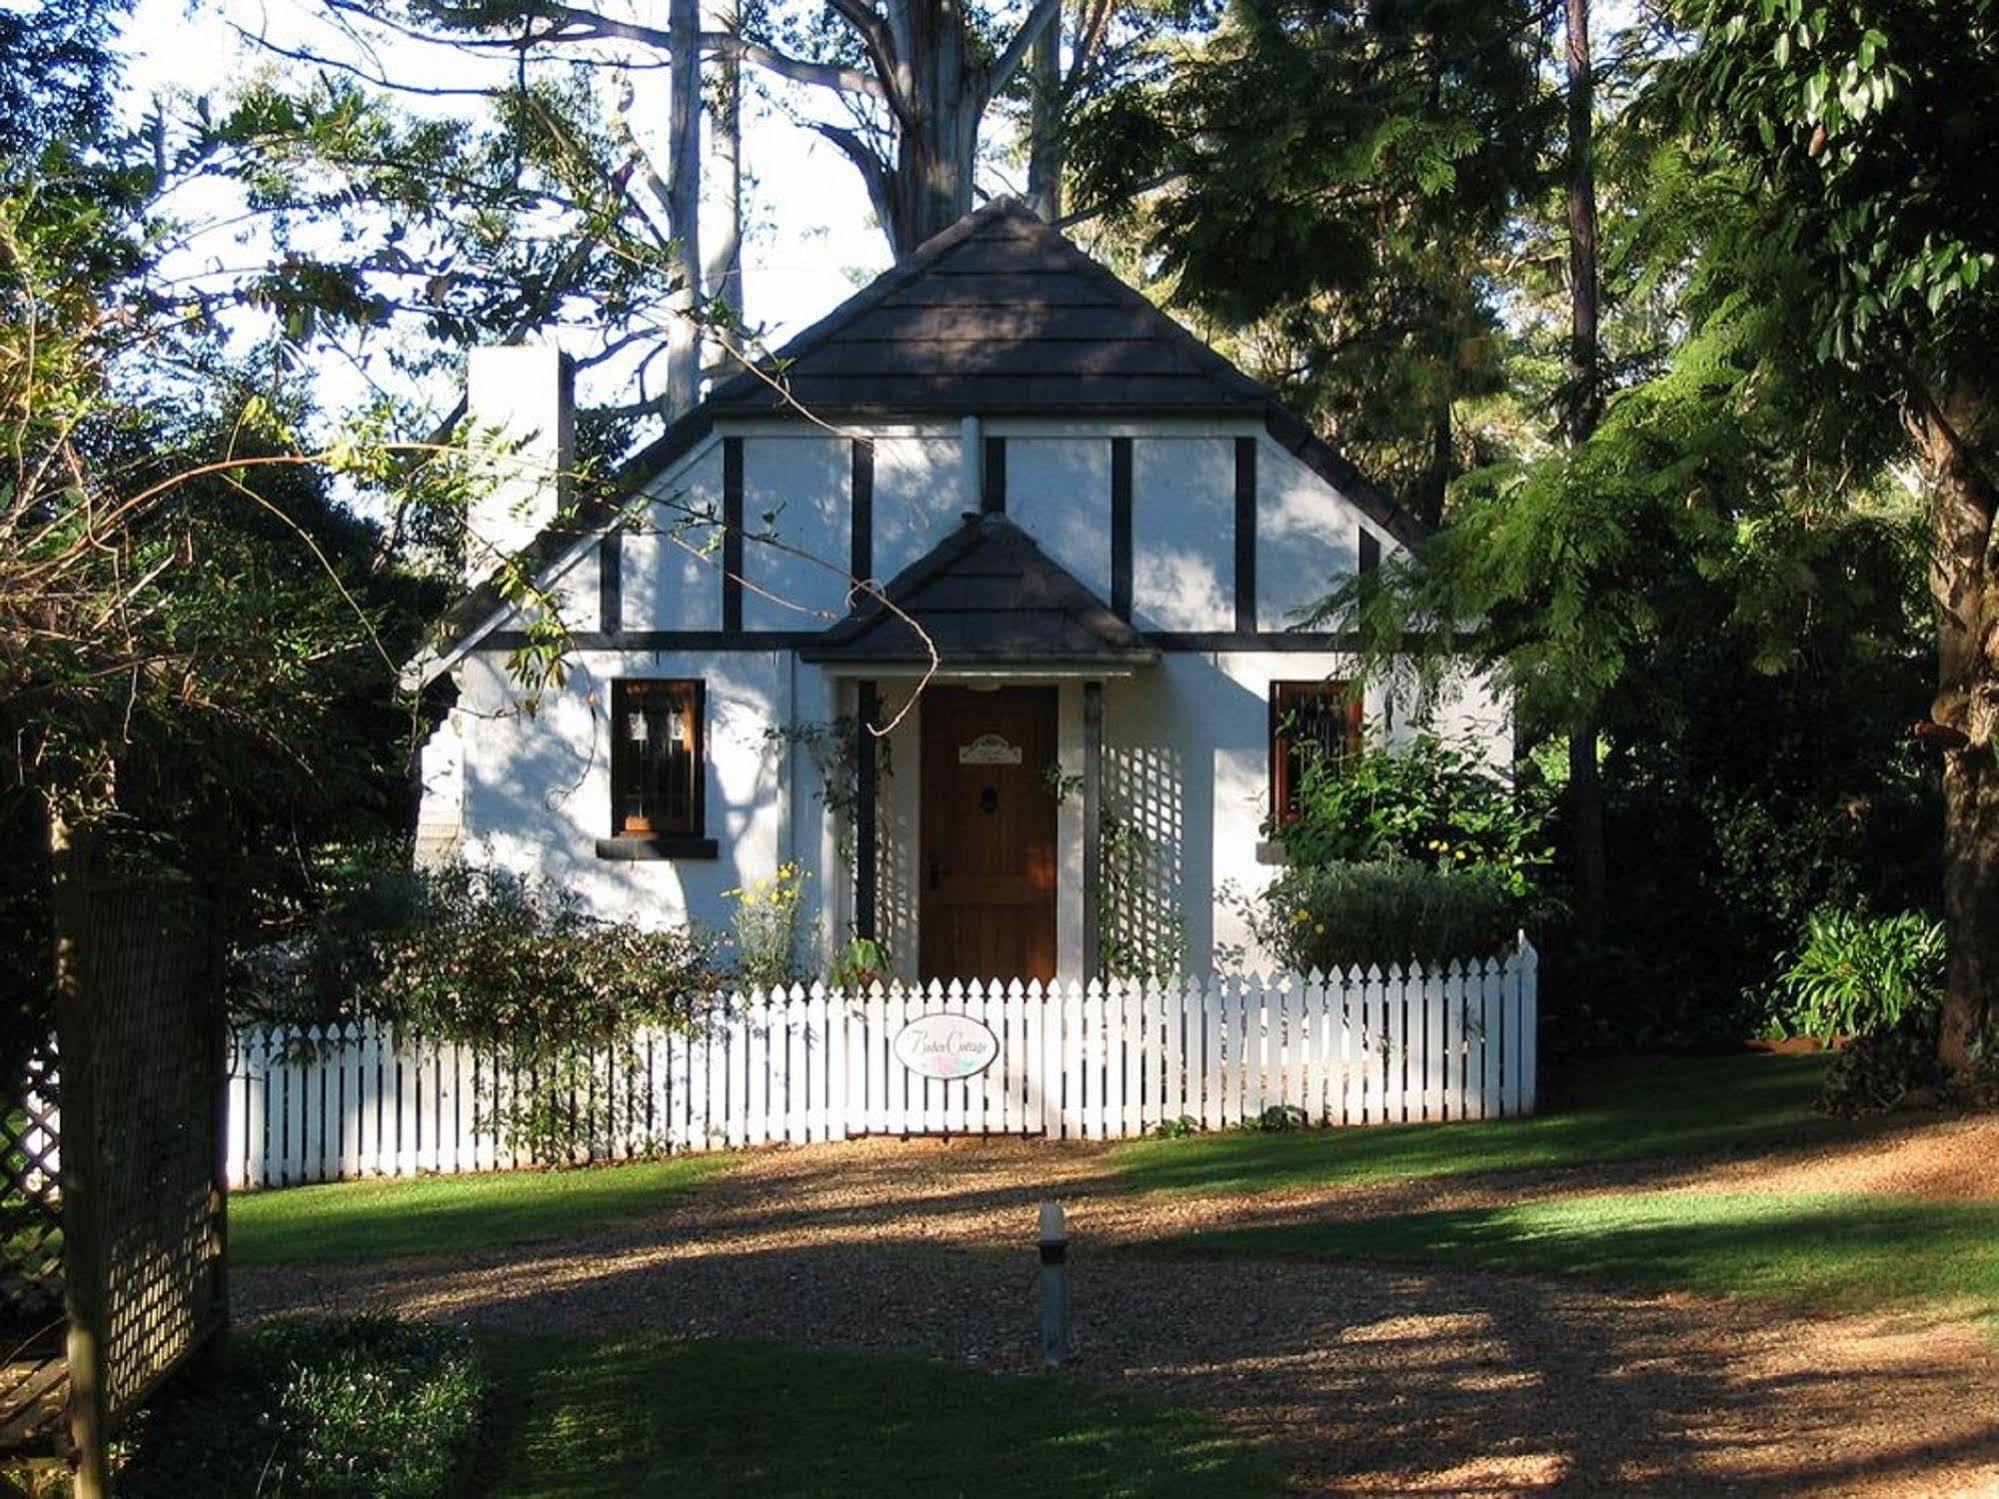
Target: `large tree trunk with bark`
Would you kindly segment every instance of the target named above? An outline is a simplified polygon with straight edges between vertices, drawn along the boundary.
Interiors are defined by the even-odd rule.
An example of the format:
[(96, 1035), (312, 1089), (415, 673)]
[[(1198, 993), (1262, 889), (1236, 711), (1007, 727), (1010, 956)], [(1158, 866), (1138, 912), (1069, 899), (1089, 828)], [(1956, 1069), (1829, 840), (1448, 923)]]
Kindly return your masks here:
[(1953, 734), (1944, 758), (1945, 829), (1943, 895), (1949, 953), (1940, 1039), (1940, 1059), (1956, 1075), (1970, 1070), (1974, 1045), (1989, 1034), (1999, 1014), (1999, 762), (1999, 579), (1994, 578), (1994, 522), (1999, 496), (1977, 453), (1987, 407), (1984, 392), (1967, 382), (1931, 401), (1916, 424), (1934, 531), (1930, 581), (1938, 634), (1938, 691), (1931, 718)]
[[(721, 195), (722, 217), (716, 233), (707, 237), (709, 258), (705, 273), (708, 296), (723, 306), (734, 320), (742, 323), (745, 313), (742, 280), (742, 254), (744, 213), (741, 114), (743, 83), (742, 64), (738, 52), (724, 49), (717, 58), (712, 99), (711, 128), (713, 175)], [(714, 7), (714, 27), (728, 36), (740, 36), (740, 11), (736, 0), (718, 0)]]
[[(1568, 177), (1567, 192), (1568, 263), (1571, 309), (1568, 439), (1578, 446), (1594, 433), (1601, 411), (1598, 250), (1593, 151), (1593, 87), (1589, 0), (1565, 0)], [(1604, 934), (1607, 881), (1602, 785), (1596, 760), (1600, 725), (1593, 712), (1571, 726), (1568, 745), (1571, 840), (1580, 930), (1588, 942), (1600, 942)]]
[(901, 115), (896, 161), (889, 189), (891, 222), (886, 226), (898, 261), (963, 216), (972, 207), (974, 150), (985, 101), (968, 56), (965, 20), (958, 0), (919, 0), (896, 8), (898, 49), (909, 86), (895, 90)]
[(1063, 86), (1060, 62), (1062, 20), (1059, 8), (1055, 19), (1049, 22), (1035, 40), (1030, 63), (1031, 98), (1029, 135), (1028, 196), (1037, 214), (1048, 223), (1059, 221), (1062, 210), (1062, 178), (1065, 155), (1062, 142)]
[(667, 331), (667, 419), (691, 409), (698, 400), (702, 333), (696, 314), (701, 305), (704, 268), (701, 255), (700, 218), (701, 162), (701, 0), (671, 0), (668, 19), (672, 47), (670, 59), (668, 210), (679, 286), (670, 306), (674, 315)]

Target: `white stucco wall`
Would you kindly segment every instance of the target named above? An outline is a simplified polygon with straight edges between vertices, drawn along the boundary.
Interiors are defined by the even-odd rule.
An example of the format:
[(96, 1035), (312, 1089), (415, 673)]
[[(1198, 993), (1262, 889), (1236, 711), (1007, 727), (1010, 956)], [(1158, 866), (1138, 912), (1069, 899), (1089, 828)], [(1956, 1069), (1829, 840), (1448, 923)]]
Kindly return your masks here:
[[(532, 715), (522, 707), (498, 653), (477, 653), (460, 668), (464, 779), (463, 852), (468, 862), (545, 875), (574, 889), (596, 914), (662, 927), (690, 920), (725, 929), (734, 909), (722, 892), (769, 875), (788, 857), (807, 868), (816, 893), (827, 883), (814, 776), (792, 763), (797, 753), (766, 735), (770, 725), (824, 720), (832, 714), (823, 677), (787, 652), (588, 653), (577, 654), (564, 687), (547, 692)], [(718, 858), (632, 861), (598, 858), (595, 841), (611, 834), (608, 707), (613, 677), (699, 678), (706, 683), (708, 764), (705, 833), (718, 842)]]
[(710, 439), (647, 488), (656, 501), (635, 516), (633, 527), (622, 538), (621, 603), (622, 627), (629, 630), (704, 630), (720, 628), (721, 588), (719, 528), (705, 518), (722, 514), (723, 456), (719, 440)]
[(873, 556), (875, 577), (886, 582), (929, 551), (957, 525), (963, 514), (978, 509), (978, 495), (968, 479), (961, 432), (955, 428), (915, 431), (899, 429), (881, 431), (875, 438), (873, 506)]
[(850, 440), (822, 433), (743, 440), (744, 579), (743, 621), (745, 629), (794, 631), (823, 628), (846, 612), (851, 529), (852, 447)]
[(1257, 526), (1257, 627), (1275, 632), (1298, 626), (1305, 613), (1326, 598), (1337, 584), (1357, 571), (1360, 533), (1366, 529), (1381, 545), (1383, 556), (1399, 550), (1399, 546), (1337, 491), (1267, 436), (1259, 438)]
[(1022, 436), (1007, 439), (1006, 507), (1009, 517), (1035, 537), (1046, 553), (1106, 601), (1111, 595), (1111, 444), (1104, 438)]
[[(722, 893), (796, 858), (811, 873), (818, 962), (851, 931), (853, 882), (839, 831), (820, 806), (820, 773), (807, 750), (768, 738), (770, 725), (828, 722), (855, 709), (854, 688), (785, 652), (718, 649), (582, 653), (533, 717), (519, 711), (499, 650), (476, 651), (459, 666), (464, 855), (566, 882), (602, 915), (726, 927), (733, 907)], [(1274, 872), (1259, 847), (1267, 805), (1268, 690), (1272, 681), (1345, 679), (1354, 663), (1336, 652), (1165, 650), (1156, 666), (1105, 684), (1106, 802), (1144, 834), (1119, 877), (1126, 916), (1197, 969), (1247, 939), (1238, 916), (1215, 900), (1224, 884), (1255, 892)], [(1236, 425), (1202, 432), (1183, 422), (1095, 429), (1053, 422), (988, 428), (1007, 439), (1008, 514), (1099, 595), (1110, 595), (1110, 436), (1133, 440), (1134, 617), (1141, 630), (1232, 633), (1235, 624), (1233, 509)], [(600, 860), (595, 841), (609, 834), (608, 681), (616, 674), (704, 679), (708, 705), (707, 834), (720, 845), (715, 860)], [(751, 630), (813, 630), (844, 607), (852, 453), (847, 439), (803, 426), (744, 436), (745, 521), (753, 532), (771, 511), (778, 534), (830, 564), (821, 568), (748, 541), (744, 624)], [(1258, 436), (1258, 625), (1277, 631), (1354, 570), (1362, 530), (1373, 530), (1385, 556), (1396, 548), (1353, 504), (1273, 442)], [(876, 432), (873, 538), (877, 578), (890, 578), (941, 540), (978, 501), (963, 430), (955, 425)], [(888, 740), (880, 801), (879, 922), (898, 969), (911, 976), (916, 962), (922, 713), (919, 701)], [(622, 540), (622, 623), (628, 631), (720, 629), (719, 548), (700, 558), (640, 526)], [(1461, 681), (1426, 696), (1405, 685), (1370, 692), (1366, 718), (1387, 743), (1405, 743), (1420, 725), (1481, 741), (1497, 764), (1510, 757), (1510, 716), (1479, 684)], [(1064, 975), (1081, 969), (1082, 799), (1071, 795), (1058, 812), (1058, 962)], [(718, 437), (699, 446), (652, 487), (670, 500), (657, 525), (721, 510), (722, 448)], [(573, 627), (596, 628), (596, 549), (583, 547), (555, 583)], [(1060, 683), (1058, 745), (1064, 773), (1082, 772), (1082, 687)], [(901, 709), (910, 684), (884, 681), (884, 714)], [(806, 613), (757, 596), (758, 587), (805, 606)]]
[[(1217, 949), (1242, 948), (1251, 964), (1269, 962), (1269, 955), (1255, 952), (1240, 914), (1215, 899), (1228, 885), (1250, 895), (1263, 889), (1276, 871), (1262, 834), (1269, 807), (1269, 695), (1272, 682), (1348, 680), (1356, 667), (1353, 658), (1336, 652), (1168, 653), (1153, 671), (1109, 684), (1106, 689), (1106, 800), (1141, 836), (1141, 926), (1153, 929), (1159, 941), (1184, 940), (1187, 956), (1199, 968), (1212, 963)], [(1365, 719), (1393, 743), (1406, 743), (1423, 723), (1441, 734), (1471, 738), (1497, 767), (1511, 760), (1510, 721), (1491, 695), (1475, 682), (1461, 679), (1421, 702), (1401, 701), (1389, 688), (1372, 687), (1364, 700)]]
[(1228, 438), (1146, 437), (1134, 441), (1133, 548), (1133, 612), (1140, 627), (1175, 632), (1223, 631), (1234, 628), (1234, 440)]

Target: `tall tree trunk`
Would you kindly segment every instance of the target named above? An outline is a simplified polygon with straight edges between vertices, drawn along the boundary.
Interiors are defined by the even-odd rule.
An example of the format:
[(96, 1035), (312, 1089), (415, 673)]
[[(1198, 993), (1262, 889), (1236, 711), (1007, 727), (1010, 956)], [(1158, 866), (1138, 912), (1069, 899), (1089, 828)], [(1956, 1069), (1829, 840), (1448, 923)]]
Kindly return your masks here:
[(1971, 447), (1984, 423), (1985, 394), (1968, 383), (1931, 403), (1917, 425), (1934, 532), (1930, 582), (1938, 635), (1938, 691), (1931, 718), (1964, 737), (1958, 747), (1946, 750), (1943, 777), (1945, 820), (1943, 888), (1948, 957), (1939, 1058), (1956, 1075), (1969, 1071), (1973, 1047), (1999, 1018), (1999, 762), (1999, 579), (1994, 578), (1991, 552), (1999, 496)]
[(1442, 524), (1449, 483), (1455, 475), (1456, 463), (1452, 403), (1448, 397), (1440, 400), (1431, 420), (1430, 455), (1412, 493), (1413, 507), (1419, 519), (1433, 528)]
[(897, 156), (890, 189), (891, 223), (887, 226), (895, 258), (902, 259), (971, 210), (973, 183), (973, 159), (982, 104), (967, 57), (965, 22), (959, 0), (914, 0), (902, 10), (907, 19), (903, 55), (914, 86), (901, 93), (906, 113), (897, 139)]
[(696, 314), (702, 302), (703, 271), (700, 236), (701, 139), (701, 0), (671, 0), (667, 21), (672, 50), (670, 64), (668, 211), (680, 286), (670, 304), (672, 318), (667, 331), (667, 415), (670, 419), (692, 408), (699, 396), (701, 329)]
[(1064, 153), (1062, 139), (1061, 14), (1044, 27), (1035, 40), (1030, 65), (1031, 102), (1028, 177), (1028, 196), (1038, 216), (1052, 224), (1061, 218)]
[[(742, 66), (739, 55), (726, 51), (717, 58), (711, 117), (711, 171), (721, 191), (722, 219), (718, 234), (712, 237), (704, 278), (707, 296), (739, 327), (745, 319), (742, 273), (743, 214), (743, 171), (741, 130)], [(733, 37), (740, 33), (740, 10), (736, 0), (718, 0), (713, 9), (713, 28)], [(717, 369), (728, 362), (725, 349), (717, 347), (706, 362)]]
[[(1589, 0), (1565, 0), (1568, 179), (1567, 201), (1568, 255), (1571, 312), (1568, 435), (1571, 445), (1580, 445), (1594, 433), (1601, 410), (1598, 250), (1593, 138), (1594, 114)], [(1580, 930), (1586, 942), (1601, 942), (1604, 933), (1607, 880), (1602, 786), (1596, 760), (1601, 725), (1593, 711), (1571, 726), (1568, 745), (1571, 830)]]

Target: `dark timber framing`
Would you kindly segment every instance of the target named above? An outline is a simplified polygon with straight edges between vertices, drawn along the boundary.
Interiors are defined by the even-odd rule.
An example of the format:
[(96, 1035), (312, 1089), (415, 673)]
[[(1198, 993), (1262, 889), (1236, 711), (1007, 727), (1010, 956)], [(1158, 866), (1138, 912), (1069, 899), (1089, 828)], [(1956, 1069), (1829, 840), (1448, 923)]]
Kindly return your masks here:
[[(720, 652), (785, 650), (810, 647), (821, 642), (821, 632), (764, 630), (727, 633), (711, 630), (626, 631), (615, 634), (600, 632), (573, 632), (569, 644), (579, 650), (619, 649), (636, 652), (696, 650)], [(1139, 642), (1162, 652), (1265, 651), (1280, 652), (1350, 651), (1361, 647), (1361, 636), (1352, 632), (1215, 631), (1211, 632), (1141, 631)], [(530, 643), (527, 632), (496, 630), (482, 637), (473, 649), (480, 651), (514, 651)], [(1410, 636), (1411, 644), (1430, 642), (1430, 635)], [(1460, 638), (1467, 645), (1477, 643), (1478, 637), (1468, 633)]]
[(866, 581), (873, 577), (873, 532), (874, 444), (871, 439), (857, 438), (852, 441), (850, 491), (850, 520), (851, 530), (849, 570), (853, 581)]
[(1084, 842), (1081, 883), (1082, 971), (1085, 980), (1103, 978), (1101, 923), (1103, 704), (1102, 683), (1093, 680), (1083, 683), (1083, 722), (1084, 736), (1082, 808)]
[(1373, 572), (1379, 568), (1381, 552), (1379, 540), (1363, 526), (1359, 532), (1357, 558), (1358, 571), (1363, 574)]
[(740, 437), (724, 437), (723, 445), (722, 631), (739, 634), (743, 628), (744, 505), (743, 442)]
[(878, 850), (877, 806), (877, 740), (873, 730), (879, 718), (879, 696), (876, 682), (867, 679), (858, 683), (855, 822), (855, 938), (873, 941), (877, 936), (877, 872)]
[(614, 526), (604, 537), (599, 548), (599, 626), (605, 635), (614, 637), (622, 634), (622, 526)]
[(1111, 439), (1111, 608), (1121, 617), (1129, 621), (1132, 612), (1133, 580), (1133, 439), (1126, 435)]
[(1234, 586), (1236, 630), (1238, 634), (1255, 634), (1257, 630), (1257, 440), (1251, 436), (1235, 439), (1234, 522)]
[(980, 507), (983, 512), (1004, 514), (1006, 510), (1006, 439), (1002, 437), (988, 437), (984, 439)]

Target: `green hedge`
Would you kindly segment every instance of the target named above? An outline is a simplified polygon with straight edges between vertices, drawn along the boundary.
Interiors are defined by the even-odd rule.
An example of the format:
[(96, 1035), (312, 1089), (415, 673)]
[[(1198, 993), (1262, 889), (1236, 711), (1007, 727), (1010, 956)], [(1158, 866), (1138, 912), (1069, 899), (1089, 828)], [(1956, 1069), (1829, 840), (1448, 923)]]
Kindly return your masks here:
[(188, 1377), (144, 1413), (135, 1426), (116, 1485), (122, 1499), (278, 1499), (443, 1499), (463, 1492), (489, 1384), (466, 1332), (374, 1316), (290, 1321), (243, 1334), (236, 1340), (229, 1369), (217, 1378)]
[(1478, 867), (1446, 873), (1406, 861), (1392, 860), (1289, 869), (1272, 884), (1251, 916), (1260, 943), (1298, 971), (1475, 958), (1495, 955), (1512, 946), (1522, 915), (1520, 902), (1502, 876)]

